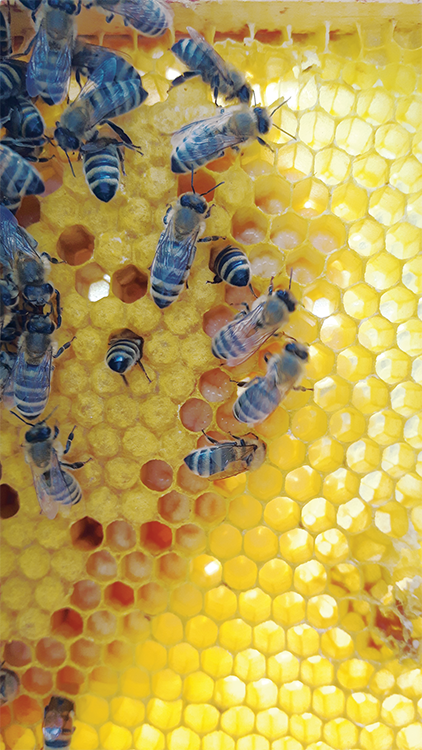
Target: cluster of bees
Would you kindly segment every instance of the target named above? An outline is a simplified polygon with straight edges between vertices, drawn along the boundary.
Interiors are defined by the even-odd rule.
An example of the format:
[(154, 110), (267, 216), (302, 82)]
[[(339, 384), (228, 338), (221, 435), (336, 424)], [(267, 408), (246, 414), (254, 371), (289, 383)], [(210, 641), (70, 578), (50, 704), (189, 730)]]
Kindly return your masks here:
[[(45, 141), (55, 142), (65, 153), (72, 169), (69, 153), (79, 152), (88, 186), (97, 199), (107, 203), (117, 193), (125, 148), (139, 149), (113, 119), (141, 105), (148, 95), (134, 66), (112, 51), (86, 43), (76, 37), (75, 18), (82, 6), (67, 0), (21, 0), (36, 15), (37, 31), (24, 55), (33, 50), (28, 64), (12, 54), (7, 19), (0, 14), (2, 125), (7, 133), (0, 145), (0, 199), (1, 327), (0, 382), (2, 400), (15, 416), (28, 425), (24, 446), (41, 510), (52, 520), (61, 506), (79, 503), (82, 489), (69, 471), (83, 467), (84, 463), (63, 461), (71, 446), (75, 430), (69, 434), (64, 451), (58, 443), (59, 428), (46, 425), (49, 416), (37, 422), (48, 404), (54, 360), (71, 345), (71, 340), (55, 352), (54, 331), (61, 326), (60, 294), (48, 281), (49, 263), (58, 261), (37, 250), (37, 243), (13, 216), (24, 195), (44, 192), (43, 181), (30, 162), (40, 160)], [(198, 32), (188, 26), (189, 37), (176, 42), (171, 49), (189, 70), (171, 83), (174, 87), (197, 75), (211, 87), (216, 106), (218, 97), (239, 103), (180, 129), (172, 138), (171, 171), (192, 174), (191, 192), (184, 193), (168, 208), (150, 272), (150, 296), (161, 310), (174, 303), (186, 284), (199, 242), (217, 241), (221, 237), (202, 237), (211, 208), (204, 195), (194, 192), (194, 173), (198, 168), (254, 139), (266, 146), (263, 136), (271, 130), (274, 111), (251, 105), (252, 90), (242, 73), (226, 63)], [(267, 293), (243, 309), (212, 338), (212, 352), (221, 364), (231, 368), (247, 360), (286, 323), (298, 304), (290, 289), (274, 290), (272, 281)], [(242, 389), (232, 409), (238, 422), (254, 426), (268, 417), (292, 388), (299, 388), (308, 356), (308, 347), (291, 338), (280, 353), (266, 358), (267, 374), (237, 384)], [(184, 460), (190, 470), (201, 477), (221, 478), (259, 467), (265, 459), (266, 445), (251, 432), (244, 437), (219, 442), (208, 436), (209, 445), (191, 452)], [(172, 19), (168, 9), (160, 0), (94, 0), (112, 16), (115, 12), (142, 34), (155, 37), (164, 33)], [(143, 338), (127, 329), (110, 339), (105, 363), (127, 383), (126, 373), (142, 360)], [(214, 282), (251, 288), (251, 269), (245, 252), (228, 244), (213, 258)], [(70, 743), (73, 703), (54, 695), (46, 709), (44, 725), (45, 747), (66, 746)], [(39, 96), (48, 104), (61, 103), (67, 95), (72, 70), (82, 90), (64, 110), (54, 132), (54, 140), (45, 135), (42, 118), (32, 99)], [(1, 700), (9, 699), (16, 686), (14, 672), (2, 668)], [(106, 136), (99, 128), (106, 124), (114, 133)]]

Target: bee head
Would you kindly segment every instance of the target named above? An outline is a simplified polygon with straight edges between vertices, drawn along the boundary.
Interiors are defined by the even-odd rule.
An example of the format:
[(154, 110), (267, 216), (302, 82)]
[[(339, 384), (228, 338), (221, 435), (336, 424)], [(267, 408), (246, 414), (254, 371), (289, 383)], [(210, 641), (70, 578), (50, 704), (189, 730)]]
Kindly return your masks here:
[(63, 149), (66, 153), (69, 151), (74, 151), (78, 150), (80, 146), (80, 142), (78, 138), (71, 133), (71, 131), (66, 128), (60, 127), (59, 123), (56, 123), (57, 126), (54, 132), (54, 137), (59, 147)]
[(25, 434), (25, 438), (28, 443), (32, 443), (43, 442), (49, 439), (51, 435), (51, 428), (47, 426), (44, 422), (39, 422), (31, 427)]
[(278, 290), (275, 295), (282, 301), (283, 301), (287, 308), (290, 313), (294, 312), (296, 308), (297, 302), (292, 293), (288, 290)]
[(196, 193), (184, 193), (180, 198), (180, 206), (189, 208), (200, 214), (204, 214), (207, 209), (207, 203), (203, 196)]
[(309, 354), (307, 349), (304, 345), (293, 341), (288, 343), (285, 347), (285, 351), (293, 354), (303, 361), (307, 361), (309, 357)]
[(49, 335), (53, 333), (55, 329), (55, 325), (48, 315), (34, 315), (29, 318), (26, 328), (28, 332), (35, 333), (40, 333)]
[(265, 134), (269, 132), (272, 123), (271, 118), (266, 108), (260, 107), (255, 107), (253, 111), (256, 117), (257, 125), (258, 130), (260, 134)]

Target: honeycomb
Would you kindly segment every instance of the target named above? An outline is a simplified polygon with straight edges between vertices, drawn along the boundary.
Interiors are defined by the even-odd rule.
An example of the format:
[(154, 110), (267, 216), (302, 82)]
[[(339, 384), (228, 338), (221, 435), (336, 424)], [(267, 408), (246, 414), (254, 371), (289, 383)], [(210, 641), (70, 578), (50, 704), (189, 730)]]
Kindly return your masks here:
[[(224, 182), (209, 198), (213, 206), (205, 233), (225, 236), (248, 253), (258, 293), (266, 292), (272, 276), (276, 286), (286, 286), (292, 268), (292, 290), (301, 303), (284, 332), (310, 344), (310, 359), (304, 383), (314, 391), (292, 393), (255, 432), (268, 444), (267, 462), (257, 471), (212, 483), (190, 474), (182, 459), (202, 441), (202, 428), (214, 436), (248, 431), (232, 419), (236, 380), (266, 371), (262, 354), (281, 350), (277, 339), (241, 366), (226, 373), (211, 355), (210, 336), (233, 317), (246, 292), (210, 283), (209, 245), (199, 246), (187, 289), (169, 309), (160, 312), (147, 294), (148, 275), (167, 204), (189, 188), (189, 178), (169, 172), (169, 134), (185, 123), (215, 113), (210, 90), (196, 80), (168, 93), (169, 82), (183, 70), (170, 51), (174, 31), (157, 40), (145, 40), (116, 21), (110, 26), (93, 10), (81, 13), (89, 41), (114, 47), (131, 55), (150, 94), (144, 106), (118, 121), (144, 154), (126, 153), (126, 175), (112, 204), (100, 204), (87, 190), (80, 162), (74, 161), (75, 179), (61, 155), (41, 166), (48, 196), (25, 200), (19, 216), (43, 249), (68, 262), (51, 268), (51, 277), (63, 297), (63, 327), (56, 333), (57, 345), (77, 337), (56, 363), (50, 404), (63, 439), (77, 425), (69, 460), (94, 459), (75, 474), (83, 489), (83, 501), (52, 522), (41, 515), (21, 446), (25, 428), (2, 410), (2, 658), (21, 678), (19, 697), (1, 708), (1, 749), (28, 750), (42, 747), (41, 715), (52, 694), (63, 694), (76, 702), (74, 750), (418, 750), (422, 745), (422, 675), (419, 646), (422, 630), (422, 588), (420, 542), (422, 531), (422, 312), (422, 240), (421, 34), (415, 19), (365, 5), (365, 22), (334, 7), (331, 22), (321, 13), (308, 21), (290, 9), (275, 22), (266, 3), (250, 24), (251, 3), (225, 18), (221, 7), (176, 8), (176, 28), (204, 28), (204, 18), (220, 18), (205, 31), (221, 55), (247, 73), (259, 103), (288, 99), (274, 121), (295, 138), (271, 129), (271, 150), (255, 144), (213, 162), (195, 174), (198, 193)], [(128, 375), (129, 387), (103, 363), (110, 333), (126, 326), (144, 337), (144, 362), (151, 384), (138, 367)], [(27, 15), (14, 9), (15, 36), (31, 36)], [(53, 127), (61, 108), (42, 109), (48, 126)]]

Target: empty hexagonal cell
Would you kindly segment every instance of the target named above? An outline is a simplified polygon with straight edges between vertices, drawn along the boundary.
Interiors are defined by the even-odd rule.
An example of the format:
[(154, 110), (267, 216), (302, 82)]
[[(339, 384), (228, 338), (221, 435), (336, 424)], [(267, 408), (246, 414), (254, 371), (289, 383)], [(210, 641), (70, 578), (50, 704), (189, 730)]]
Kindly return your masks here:
[(391, 384), (397, 383), (404, 379), (408, 376), (410, 367), (410, 361), (407, 355), (398, 349), (391, 349), (377, 356), (375, 368), (378, 375), (385, 382)]
[(295, 282), (304, 285), (312, 282), (321, 275), (324, 267), (324, 259), (322, 255), (310, 247), (302, 246), (304, 247), (291, 251), (288, 256), (286, 262), (286, 271), (289, 275), (292, 271)]
[(132, 264), (130, 264), (118, 270), (113, 274), (111, 283), (113, 294), (125, 303), (129, 304), (134, 302), (141, 298), (146, 294), (148, 285), (148, 276)]
[(369, 350), (375, 352), (380, 352), (392, 345), (394, 341), (394, 329), (391, 323), (381, 316), (375, 316), (361, 323), (358, 334), (360, 343)]
[(379, 290), (387, 289), (396, 284), (400, 277), (400, 265), (397, 259), (393, 257), (388, 253), (382, 252), (368, 259), (365, 272), (365, 279), (367, 283)]
[(167, 590), (157, 583), (151, 582), (144, 585), (139, 589), (137, 599), (140, 608), (149, 615), (155, 615), (164, 611), (167, 605)]
[(125, 668), (132, 664), (133, 656), (133, 650), (131, 645), (121, 640), (114, 640), (105, 647), (104, 652), (104, 658), (107, 665), (113, 668), (116, 668), (120, 670)]
[[(37, 659), (45, 666), (50, 668), (50, 669), (58, 666), (64, 662), (66, 657), (66, 651), (64, 645), (59, 641), (53, 638), (47, 637), (42, 639), (37, 643), (36, 652)], [(11, 664), (10, 659), (6, 660)]]
[(212, 410), (208, 403), (197, 398), (193, 398), (184, 403), (181, 407), (179, 413), (180, 419), (185, 428), (193, 432), (199, 432), (208, 427), (212, 419)]
[(375, 89), (371, 88), (370, 90), (361, 92), (358, 97), (357, 106), (357, 112), (359, 116), (374, 125), (379, 125), (392, 119), (392, 115), (394, 108), (394, 98), (381, 88)]
[(120, 581), (116, 581), (105, 588), (105, 600), (113, 609), (122, 610), (132, 606), (134, 602), (134, 592), (132, 588), (126, 584)]
[(13, 517), (18, 513), (20, 505), (18, 492), (7, 484), (0, 484), (0, 518), (5, 519)]
[(386, 250), (400, 260), (411, 258), (420, 252), (422, 245), (422, 234), (419, 228), (407, 222), (402, 222), (386, 232)]
[(71, 603), (76, 607), (83, 609), (93, 609), (97, 607), (101, 599), (101, 589), (96, 582), (88, 580), (82, 580), (75, 583), (71, 598)]
[(153, 568), (152, 560), (142, 552), (135, 551), (127, 555), (126, 555), (123, 562), (125, 574), (130, 580), (135, 582), (148, 580), (152, 572), (152, 566)]
[(219, 368), (216, 368), (205, 373), (200, 377), (199, 384), (199, 389), (203, 398), (204, 398), (211, 403), (218, 403), (227, 399), (230, 395), (233, 388), (228, 375)]
[(235, 213), (232, 219), (232, 234), (235, 240), (247, 245), (254, 244), (261, 242), (265, 239), (268, 228), (268, 219), (257, 209), (251, 207), (249, 208), (241, 208)]
[(282, 271), (284, 267), (284, 257), (280, 250), (276, 250), (269, 244), (261, 244), (253, 248), (249, 256), (249, 259), (253, 276), (265, 279), (269, 279), (279, 275)]
[[(21, 695), (13, 701), (13, 707), (14, 719), (20, 724), (34, 724), (40, 722), (42, 719), (43, 713), (38, 701), (26, 695)], [(2, 721), (5, 725), (10, 722), (10, 710), (8, 707), (2, 711)], [(9, 712), (9, 722), (6, 718), (6, 711)]]
[(288, 212), (282, 216), (277, 216), (273, 221), (271, 225), (271, 241), (281, 249), (292, 249), (298, 246), (305, 240), (307, 232), (307, 221), (293, 213)]
[(117, 622), (116, 616), (108, 610), (97, 610), (87, 619), (87, 629), (89, 634), (93, 636), (95, 640), (100, 639), (105, 639), (114, 634), (116, 630)]
[(162, 491), (167, 489), (171, 486), (173, 479), (173, 471), (170, 465), (161, 460), (154, 459), (142, 465), (141, 472), (141, 479), (144, 485), (150, 489), (156, 491)]
[(284, 212), (288, 207), (290, 203), (290, 196), (291, 188), (288, 182), (275, 175), (272, 175), (267, 177), (263, 177), (255, 181), (255, 203), (262, 211), (268, 214), (279, 214)]
[(358, 473), (364, 474), (372, 471), (377, 468), (380, 460), (380, 451), (378, 446), (372, 441), (364, 438), (349, 446), (347, 453), (347, 463), (350, 468)]
[(357, 183), (363, 187), (372, 189), (385, 182), (388, 177), (388, 164), (382, 157), (377, 154), (372, 153), (372, 154), (359, 157), (354, 159), (352, 171), (353, 176)]
[(405, 197), (397, 190), (387, 185), (374, 191), (371, 195), (369, 201), (369, 212), (375, 220), (386, 226), (391, 226), (396, 223), (402, 218), (405, 208)]
[(93, 666), (100, 659), (100, 646), (92, 640), (84, 639), (79, 639), (70, 646), (70, 653), (71, 657), (74, 662), (86, 668), (88, 666)]
[(203, 316), (203, 321), (202, 326), (204, 331), (208, 336), (213, 337), (225, 325), (233, 319), (234, 315), (234, 310), (226, 305), (218, 305), (205, 313)]
[(107, 526), (106, 533), (106, 540), (108, 545), (117, 552), (123, 552), (133, 547), (136, 543), (136, 535), (134, 530), (127, 522), (120, 520), (113, 522)]
[(60, 258), (72, 266), (82, 265), (90, 260), (93, 256), (95, 241), (95, 237), (83, 226), (78, 224), (66, 228), (59, 236), (56, 247), (57, 253)]
[(329, 192), (327, 188), (323, 183), (311, 178), (299, 182), (294, 188), (292, 200), (292, 208), (299, 214), (305, 218), (313, 218), (323, 213), (328, 208)]
[(348, 243), (350, 247), (362, 256), (368, 257), (381, 250), (384, 245), (384, 231), (383, 227), (371, 218), (366, 218), (353, 224), (349, 231)]
[[(202, 194), (210, 190), (208, 200), (208, 201), (212, 201), (214, 197), (214, 193), (211, 189), (216, 186), (216, 181), (206, 170), (196, 170), (195, 175), (194, 184), (195, 188), (195, 192)], [(191, 192), (191, 174), (191, 173), (178, 175), (177, 195), (179, 196), (187, 192)]]
[(334, 214), (344, 221), (355, 221), (360, 219), (366, 214), (368, 202), (366, 190), (357, 186), (352, 181), (339, 186), (333, 190), (331, 201), (331, 208)]
[(32, 655), (30, 647), (22, 641), (12, 640), (5, 644), (3, 653), (4, 661), (9, 665), (13, 667), (22, 667), (31, 662)]
[(81, 634), (83, 630), (83, 621), (81, 615), (73, 609), (66, 607), (53, 613), (51, 617), (51, 629), (54, 634), (58, 634), (65, 638), (73, 638)]
[(91, 262), (76, 272), (75, 281), (75, 289), (81, 296), (93, 302), (94, 302), (109, 296), (111, 278), (98, 263)]
[(346, 237), (345, 229), (343, 223), (336, 217), (329, 215), (325, 215), (312, 221), (309, 228), (309, 240), (312, 246), (321, 253), (328, 254), (340, 248), (344, 244)]
[(350, 171), (350, 158), (345, 152), (335, 148), (327, 148), (318, 152), (315, 157), (315, 176), (327, 185), (337, 185), (348, 178)]
[(352, 344), (356, 335), (356, 326), (353, 320), (349, 317), (343, 314), (337, 314), (329, 317), (324, 320), (321, 327), (321, 341), (335, 350), (342, 349)]
[(397, 123), (389, 123), (377, 128), (375, 135), (375, 148), (380, 155), (389, 159), (395, 159), (405, 155), (409, 151), (410, 145), (410, 137), (408, 132), (402, 126)]
[(422, 166), (418, 160), (413, 156), (407, 156), (394, 161), (390, 168), (390, 176), (389, 180), (391, 185), (406, 194), (418, 192), (422, 187)]
[(348, 315), (360, 320), (372, 316), (378, 309), (378, 295), (376, 291), (369, 286), (363, 283), (361, 283), (356, 285), (352, 288), (346, 291), (343, 297), (343, 303), (345, 311)]
[(101, 580), (106, 580), (114, 577), (117, 573), (117, 564), (115, 558), (106, 550), (102, 550), (94, 553), (88, 558), (87, 565), (87, 572), (94, 577), (98, 578)]
[(368, 376), (372, 369), (372, 358), (369, 352), (361, 346), (357, 345), (348, 348), (339, 353), (337, 359), (337, 370), (338, 374), (348, 380), (355, 382)]
[(330, 432), (338, 439), (345, 442), (351, 442), (357, 440), (365, 431), (366, 424), (365, 419), (361, 413), (355, 409), (349, 407), (335, 412), (330, 419)]
[(345, 249), (337, 252), (330, 256), (327, 262), (326, 273), (328, 280), (344, 289), (358, 282), (362, 276), (362, 260), (354, 253)]
[(200, 552), (206, 547), (206, 537), (203, 529), (194, 524), (187, 524), (177, 529), (175, 533), (175, 543), (179, 549), (190, 555)]
[(415, 298), (411, 291), (400, 285), (398, 285), (383, 294), (380, 299), (380, 311), (383, 316), (393, 323), (400, 323), (409, 319), (415, 313), (416, 302)]
[(101, 545), (104, 536), (102, 526), (102, 524), (87, 516), (74, 523), (70, 528), (70, 535), (73, 546), (82, 550), (91, 550)]
[(319, 112), (314, 110), (303, 114), (300, 119), (299, 130), (299, 137), (302, 142), (305, 143), (313, 149), (318, 151), (329, 145), (332, 141), (334, 137), (334, 131), (335, 127), (333, 118), (323, 112)]
[(277, 167), (279, 171), (285, 178), (291, 182), (295, 182), (306, 177), (312, 172), (313, 162), (313, 156), (311, 151), (303, 144), (298, 142), (281, 147), (278, 152), (277, 161)]
[(186, 492), (196, 494), (207, 489), (209, 484), (208, 480), (193, 474), (184, 463), (180, 467), (177, 476), (177, 482), (180, 488)]
[(145, 550), (154, 555), (156, 555), (168, 549), (172, 543), (172, 530), (164, 524), (154, 521), (152, 521), (141, 525), (141, 543)]
[(415, 294), (422, 294), (422, 258), (419, 256), (408, 262), (403, 266), (402, 277), (403, 284), (412, 292)]

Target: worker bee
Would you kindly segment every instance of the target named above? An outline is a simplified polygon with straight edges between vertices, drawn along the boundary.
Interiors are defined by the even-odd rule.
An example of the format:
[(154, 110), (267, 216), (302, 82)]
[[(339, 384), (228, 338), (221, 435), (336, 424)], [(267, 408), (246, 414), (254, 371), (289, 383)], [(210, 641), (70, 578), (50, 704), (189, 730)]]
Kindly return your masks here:
[(140, 79), (139, 73), (125, 58), (104, 47), (87, 43), (78, 37), (76, 38), (72, 60), (72, 66), (75, 71), (75, 75), (77, 82), (81, 85), (80, 76), (88, 77), (92, 76), (105, 60), (112, 59), (115, 63), (115, 71), (114, 80), (124, 81), (133, 79), (138, 80)]
[(160, 236), (151, 269), (151, 296), (156, 305), (162, 309), (172, 304), (181, 292), (189, 274), (196, 252), (196, 243), (212, 241), (219, 238), (213, 237), (197, 238), (205, 231), (205, 220), (210, 214), (210, 209), (204, 197), (210, 190), (201, 195), (194, 192), (186, 193), (180, 196), (175, 205), (170, 207), (164, 217), (163, 221), (166, 227)]
[(40, 96), (48, 104), (59, 104), (64, 100), (68, 92), (71, 72), (71, 64), (73, 47), (76, 34), (75, 16), (80, 12), (81, 0), (77, 4), (71, 0), (43, 0), (41, 19), (35, 36), (30, 45), (33, 49), (26, 73), (26, 85), (29, 96), (33, 97)]
[(103, 202), (109, 202), (116, 194), (120, 181), (120, 169), (124, 175), (124, 156), (123, 151), (125, 147), (142, 152), (133, 144), (120, 141), (115, 138), (105, 137), (98, 137), (98, 130), (90, 141), (81, 145), (80, 151), (83, 161), (83, 169), (86, 181), (91, 193)]
[(71, 463), (63, 462), (60, 458), (69, 452), (74, 436), (75, 426), (69, 434), (64, 452), (59, 444), (55, 445), (60, 429), (55, 425), (54, 431), (46, 424), (47, 418), (34, 424), (28, 422), (13, 411), (12, 413), (31, 428), (25, 434), (25, 459), (31, 469), (36, 495), (42, 511), (49, 519), (55, 519), (60, 506), (68, 506), (78, 504), (82, 497), (82, 492), (78, 483), (66, 469), (76, 470), (83, 467), (87, 462), (78, 461)]
[(64, 351), (70, 347), (71, 341), (67, 342), (53, 355), (53, 334), (56, 329), (55, 325), (48, 315), (40, 314), (29, 315), (25, 328), (19, 339), (17, 356), (4, 391), (4, 400), (6, 408), (16, 408), (23, 417), (29, 419), (36, 419), (44, 410), (48, 401), (53, 370), (53, 359), (57, 359)]
[(279, 328), (288, 321), (289, 314), (295, 311), (297, 302), (290, 290), (278, 290), (273, 295), (273, 283), (272, 280), (267, 295), (258, 299), (250, 310), (247, 303), (243, 303), (245, 309), (217, 332), (212, 341), (212, 351), (214, 356), (224, 361), (227, 366), (232, 367), (239, 365), (253, 355), (267, 339), (274, 335)]
[(258, 469), (265, 460), (266, 446), (259, 438), (251, 433), (245, 436), (229, 441), (220, 442), (206, 435), (212, 446), (200, 448), (190, 453), (184, 460), (188, 468), (195, 474), (204, 478), (217, 479), (234, 476), (245, 471)]
[(25, 256), (38, 259), (40, 257), (36, 251), (38, 244), (36, 241), (26, 230), (19, 226), (16, 218), (6, 207), (0, 205), (0, 262), (3, 267), (12, 270), (14, 265), (16, 255), (19, 253)]
[(13, 671), (5, 667), (4, 668), (4, 661), (0, 666), (0, 705), (3, 705), (14, 699), (18, 691), (20, 683), (18, 675)]
[(49, 703), (44, 710), (44, 717), (42, 730), (44, 741), (44, 750), (53, 750), (53, 748), (67, 748), (70, 746), (72, 735), (74, 731), (73, 723), (74, 715), (74, 702), (64, 697), (56, 696), (52, 696)]
[(233, 415), (238, 421), (250, 424), (260, 423), (269, 416), (286, 396), (291, 389), (300, 390), (309, 390), (298, 385), (304, 374), (304, 368), (309, 356), (307, 347), (297, 342), (293, 341), (285, 345), (284, 350), (279, 354), (275, 354), (271, 358), (265, 357), (265, 360), (268, 364), (266, 375), (262, 377), (257, 377), (247, 383), (237, 383), (245, 388), (233, 405)]
[(1, 142), (29, 161), (47, 161), (41, 155), (45, 144), (48, 139), (44, 134), (45, 125), (42, 117), (38, 109), (30, 100), (23, 97), (7, 99), (4, 115), (3, 122), (6, 131), (6, 135)]
[(230, 64), (226, 62), (222, 58), (204, 38), (199, 32), (188, 26), (187, 30), (191, 38), (185, 38), (180, 40), (172, 46), (171, 50), (190, 70), (172, 81), (172, 85), (176, 86), (195, 76), (200, 76), (205, 83), (211, 86), (216, 105), (219, 93), (228, 101), (237, 98), (242, 103), (249, 104), (252, 95), (252, 91), (243, 74)]
[(142, 35), (150, 37), (155, 37), (162, 36), (171, 24), (172, 20), (172, 13), (167, 5), (160, 0), (94, 0), (93, 2), (89, 2), (85, 7), (89, 8), (93, 5), (102, 9), (107, 13), (107, 22), (111, 21), (115, 15), (119, 15), (123, 17), (125, 25), (130, 25), (138, 31)]
[(12, 43), (9, 22), (1, 10), (0, 13), (0, 59), (7, 58), (12, 54)]
[(133, 146), (131, 141), (121, 128), (116, 125), (109, 119), (126, 113), (138, 106), (145, 100), (148, 94), (142, 87), (141, 77), (123, 81), (115, 81), (116, 67), (116, 61), (112, 57), (105, 60), (88, 80), (78, 96), (64, 111), (54, 133), (54, 137), (57, 143), (66, 153), (80, 149), (82, 140), (90, 141), (94, 136), (96, 125), (106, 122), (128, 146)]
[(15, 59), (3, 59), (0, 63), (0, 100), (3, 106), (8, 99), (25, 93), (26, 82), (27, 63), (23, 61)]
[(26, 195), (41, 194), (45, 188), (42, 178), (32, 165), (28, 161), (12, 150), (7, 146), (0, 144), (0, 201), (4, 206), (8, 207), (11, 212), (15, 212), (19, 207), (22, 197)]
[(180, 173), (191, 172), (213, 160), (223, 156), (227, 147), (238, 151), (238, 146), (257, 139), (260, 144), (267, 145), (261, 136), (269, 132), (272, 126), (272, 115), (284, 102), (269, 113), (265, 107), (257, 107), (251, 108), (244, 104), (229, 108), (212, 117), (190, 123), (174, 133), (171, 141), (173, 148), (171, 159), (171, 168), (173, 172)]
[(235, 287), (244, 287), (250, 285), (251, 275), (251, 269), (247, 255), (243, 251), (236, 247), (228, 245), (217, 254), (212, 264), (212, 269), (215, 274), (213, 281), (208, 283), (218, 284), (224, 281), (228, 284)]
[(133, 332), (129, 329), (124, 329), (117, 334), (112, 334), (109, 338), (108, 344), (109, 346), (105, 360), (108, 367), (113, 371), (119, 374), (127, 386), (126, 373), (130, 371), (136, 363), (140, 366), (148, 380), (151, 382), (146, 372), (142, 362), (143, 345), (144, 339)]
[(51, 300), (55, 295), (58, 326), (59, 328), (61, 324), (60, 293), (46, 280), (49, 269), (49, 262), (57, 264), (61, 262), (53, 258), (46, 253), (42, 253), (41, 256), (31, 257), (18, 252), (15, 257), (12, 276), (26, 303), (30, 304), (32, 308), (42, 308), (49, 303), (52, 312), (53, 308)]

